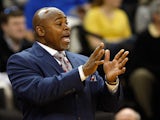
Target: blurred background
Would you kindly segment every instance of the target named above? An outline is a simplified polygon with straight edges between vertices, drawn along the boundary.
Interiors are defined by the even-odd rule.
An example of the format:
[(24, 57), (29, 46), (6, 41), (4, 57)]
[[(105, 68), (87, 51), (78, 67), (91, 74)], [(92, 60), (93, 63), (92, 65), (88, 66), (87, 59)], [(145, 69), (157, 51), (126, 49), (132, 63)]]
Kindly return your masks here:
[[(126, 66), (127, 70), (125, 74), (119, 76), (123, 89), (124, 95), (124, 99), (121, 103), (119, 110), (125, 107), (130, 107), (137, 111), (141, 116), (141, 120), (160, 120), (160, 96), (159, 92), (160, 84), (160, 60), (159, 56), (160, 50), (160, 0), (0, 0), (0, 72), (0, 120), (22, 120), (22, 114), (18, 105), (11, 85), (6, 72), (7, 59), (13, 54), (32, 46), (35, 38), (32, 26), (32, 18), (35, 12), (42, 7), (53, 6), (59, 8), (66, 14), (71, 31), (71, 45), (69, 51), (89, 56), (95, 48), (100, 42), (104, 42), (105, 48), (111, 50), (111, 59), (122, 48), (129, 51), (129, 60)], [(114, 115), (112, 113), (104, 114), (97, 111), (96, 120), (112, 120)], [(98, 69), (98, 71), (102, 77), (105, 77), (101, 65)]]

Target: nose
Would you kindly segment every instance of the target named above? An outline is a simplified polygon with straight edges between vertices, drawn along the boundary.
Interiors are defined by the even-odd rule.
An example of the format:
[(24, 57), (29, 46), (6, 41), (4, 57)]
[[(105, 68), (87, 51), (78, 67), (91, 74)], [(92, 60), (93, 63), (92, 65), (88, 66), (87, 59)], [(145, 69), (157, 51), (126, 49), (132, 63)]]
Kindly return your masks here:
[(64, 24), (64, 30), (70, 30), (70, 27), (66, 24)]

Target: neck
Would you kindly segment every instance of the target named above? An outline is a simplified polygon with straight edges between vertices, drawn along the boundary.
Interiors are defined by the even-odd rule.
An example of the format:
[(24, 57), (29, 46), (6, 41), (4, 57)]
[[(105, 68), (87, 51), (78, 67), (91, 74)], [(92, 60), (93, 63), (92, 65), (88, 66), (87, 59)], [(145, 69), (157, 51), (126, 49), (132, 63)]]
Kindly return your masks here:
[(101, 8), (102, 10), (107, 16), (112, 17), (114, 12), (114, 8), (110, 6), (106, 5), (102, 5)]

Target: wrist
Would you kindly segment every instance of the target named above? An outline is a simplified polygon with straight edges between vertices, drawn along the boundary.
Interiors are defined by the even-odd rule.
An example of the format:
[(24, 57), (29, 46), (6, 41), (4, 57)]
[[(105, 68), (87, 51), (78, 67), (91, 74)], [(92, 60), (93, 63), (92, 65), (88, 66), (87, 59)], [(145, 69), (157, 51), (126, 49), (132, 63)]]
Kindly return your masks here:
[[(109, 80), (106, 78), (106, 81), (109, 85), (116, 85), (118, 83), (118, 77), (115, 78), (114, 80)], [(105, 76), (106, 77), (106, 76)]]
[(88, 76), (85, 76), (84, 72), (83, 71), (82, 65), (78, 67), (80, 77), (83, 82)]
[(111, 85), (115, 85), (119, 82), (116, 81), (118, 80), (111, 82), (110, 81), (106, 81), (107, 83), (107, 84)]

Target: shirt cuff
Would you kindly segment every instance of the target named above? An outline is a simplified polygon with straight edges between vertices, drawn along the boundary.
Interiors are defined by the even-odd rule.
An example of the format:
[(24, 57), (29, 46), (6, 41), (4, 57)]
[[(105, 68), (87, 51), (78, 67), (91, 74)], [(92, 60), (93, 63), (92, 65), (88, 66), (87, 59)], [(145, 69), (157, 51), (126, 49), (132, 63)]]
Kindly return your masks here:
[(119, 78), (117, 76), (116, 83), (115, 85), (108, 84), (106, 80), (105, 82), (110, 92), (113, 93), (117, 92), (119, 84)]
[(89, 76), (85, 76), (82, 68), (82, 65), (78, 67), (79, 73), (81, 80), (82, 81), (83, 81)]

